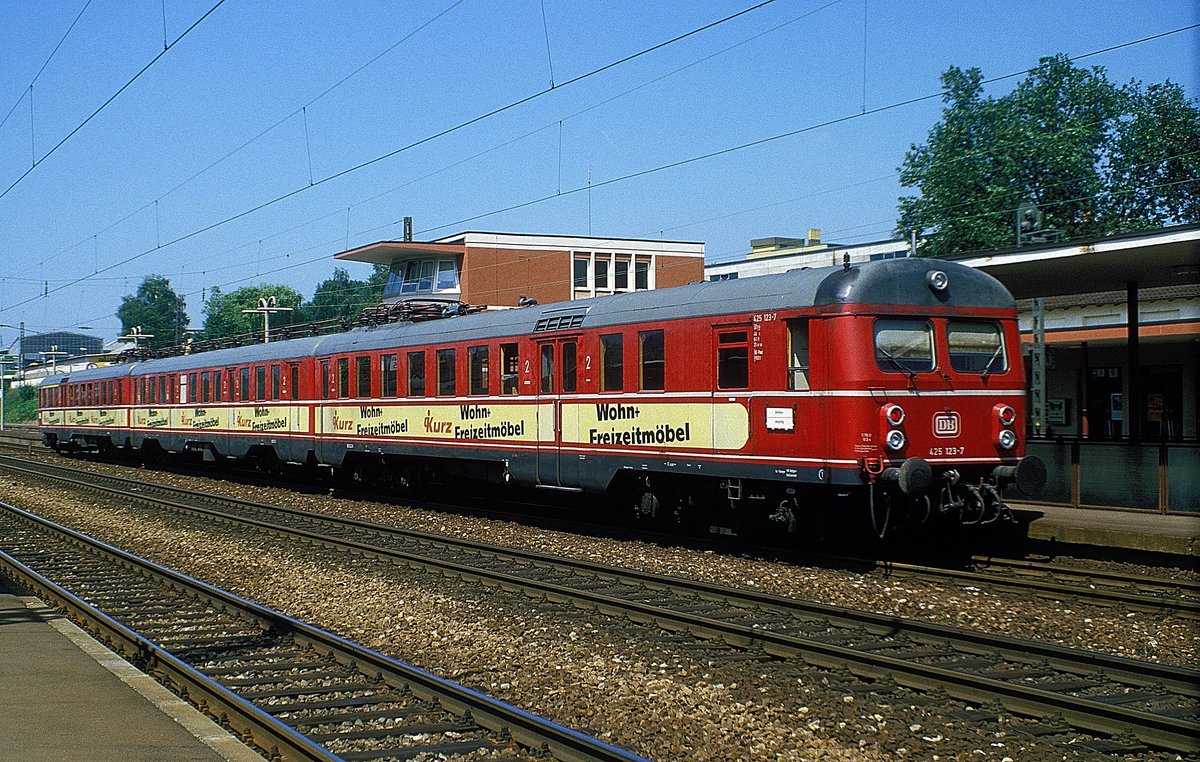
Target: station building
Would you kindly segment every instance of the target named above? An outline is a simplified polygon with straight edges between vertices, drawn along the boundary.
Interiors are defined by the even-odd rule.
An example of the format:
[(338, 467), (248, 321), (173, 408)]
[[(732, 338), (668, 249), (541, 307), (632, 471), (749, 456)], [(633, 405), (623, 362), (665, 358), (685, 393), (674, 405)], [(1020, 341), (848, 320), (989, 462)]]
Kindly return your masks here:
[[(1074, 505), (1200, 512), (1200, 225), (1182, 225), (1151, 231), (1066, 243), (1052, 242), (959, 255), (950, 259), (984, 270), (1003, 282), (1017, 300), (1029, 382), (1029, 448), (1052, 466), (1046, 500)], [(743, 260), (706, 266), (706, 279), (721, 280), (839, 264), (847, 254), (852, 263), (911, 255), (912, 242), (897, 239), (850, 246), (821, 242), (817, 230), (804, 238), (757, 238)]]
[(671, 287), (704, 279), (704, 244), (695, 242), (522, 234), (471, 231), (459, 233), (432, 241), (381, 241), (339, 253), (334, 258), (388, 266), (391, 272), (384, 291), (385, 304), (406, 300), (445, 300), (492, 307), (515, 307), (524, 299), (534, 299), (543, 304), (617, 293)]

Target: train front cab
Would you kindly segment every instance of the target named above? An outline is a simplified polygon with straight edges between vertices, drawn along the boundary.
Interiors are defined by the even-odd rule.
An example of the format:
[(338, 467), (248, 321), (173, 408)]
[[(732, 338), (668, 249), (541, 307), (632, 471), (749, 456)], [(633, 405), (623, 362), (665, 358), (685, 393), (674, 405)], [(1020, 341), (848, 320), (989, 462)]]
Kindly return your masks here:
[(1000, 496), (1005, 487), (1016, 481), (1026, 493), (1036, 494), (1046, 479), (1044, 466), (1038, 458), (1024, 458), (1025, 383), (1016, 317), (1007, 310), (920, 310), (895, 307), (840, 315), (827, 320), (827, 329), (839, 338), (840, 350), (829, 354), (831, 377), (839, 381), (829, 395), (830, 451), (835, 480), (865, 495), (872, 529), (881, 536), (902, 520), (915, 523), (937, 520), (963, 525), (988, 524), (1011, 517)]

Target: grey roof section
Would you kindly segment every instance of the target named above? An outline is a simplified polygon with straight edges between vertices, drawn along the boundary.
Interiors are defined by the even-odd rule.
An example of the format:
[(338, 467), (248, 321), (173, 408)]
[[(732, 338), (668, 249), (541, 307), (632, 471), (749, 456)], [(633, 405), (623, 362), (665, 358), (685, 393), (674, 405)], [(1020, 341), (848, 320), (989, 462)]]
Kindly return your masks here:
[[(863, 263), (846, 269), (840, 266), (798, 270), (780, 274), (725, 281), (707, 281), (674, 288), (638, 292), (508, 310), (494, 311), (413, 323), (398, 323), (318, 337), (309, 337), (142, 362), (131, 366), (113, 366), (72, 374), (71, 381), (113, 377), (129, 373), (135, 376), (189, 371), (193, 369), (300, 359), (306, 357), (475, 340), (480, 341), (532, 334), (540, 318), (586, 312), (581, 330), (690, 318), (768, 312), (859, 303), (923, 308), (954, 307), (1015, 308), (1015, 301), (999, 281), (975, 269), (945, 260), (906, 258)], [(925, 281), (930, 270), (942, 270), (950, 277), (947, 290), (936, 293)]]

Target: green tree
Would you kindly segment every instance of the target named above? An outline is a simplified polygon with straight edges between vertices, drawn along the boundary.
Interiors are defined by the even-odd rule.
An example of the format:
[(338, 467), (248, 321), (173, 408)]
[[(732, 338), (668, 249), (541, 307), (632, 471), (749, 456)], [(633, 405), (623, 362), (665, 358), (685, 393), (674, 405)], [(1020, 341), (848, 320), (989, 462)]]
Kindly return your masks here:
[[(352, 280), (345, 268), (335, 268), (333, 276), (320, 283), (315, 290), (312, 300), (305, 304), (305, 313), (309, 320), (323, 320), (341, 317), (352, 318), (365, 307), (380, 303), (387, 271), (384, 267), (384, 282), (380, 282), (374, 273), (368, 281)], [(376, 265), (376, 273), (381, 268)]]
[(1131, 116), (1118, 122), (1116, 130), (1116, 144), (1112, 159), (1106, 168), (1107, 212), (1121, 230), (1134, 230), (1165, 225), (1177, 220), (1200, 220), (1200, 109), (1187, 99), (1181, 86), (1168, 82), (1150, 85), (1143, 91), (1138, 83), (1131, 83), (1124, 92), (1131, 103)]
[(153, 336), (140, 344), (152, 348), (177, 345), (181, 342), (189, 322), (185, 299), (174, 292), (167, 277), (149, 274), (140, 285), (135, 294), (124, 296), (116, 314), (121, 321), (123, 333), (128, 334), (135, 326), (140, 326), (141, 333)]
[(274, 298), (277, 307), (291, 307), (293, 311), (270, 314), (270, 324), (272, 328), (302, 322), (306, 319), (301, 307), (303, 296), (290, 286), (270, 284), (242, 287), (225, 295), (215, 286), (204, 308), (205, 319), (201, 339), (214, 339), (249, 334), (261, 336), (263, 329), (263, 318), (261, 314), (244, 314), (241, 310), (258, 308), (260, 299)]
[[(928, 239), (923, 254), (937, 256), (963, 251), (1013, 246), (1016, 241), (1015, 218), (1019, 205), (1032, 202), (1041, 211), (1043, 233), (1073, 239), (1199, 219), (1197, 200), (1200, 196), (1195, 163), (1200, 137), (1200, 111), (1171, 83), (1144, 88), (1137, 82), (1119, 88), (1108, 81), (1103, 68), (1080, 69), (1062, 55), (1044, 59), (1011, 93), (997, 98), (984, 97), (980, 70), (951, 68), (942, 76), (944, 108), (941, 121), (932, 128), (924, 145), (910, 147), (899, 173), (902, 185), (918, 189), (919, 195), (899, 199), (897, 233), (906, 236), (914, 228)], [(1167, 118), (1173, 128), (1162, 131), (1155, 125)], [(1152, 131), (1158, 140), (1146, 141)]]

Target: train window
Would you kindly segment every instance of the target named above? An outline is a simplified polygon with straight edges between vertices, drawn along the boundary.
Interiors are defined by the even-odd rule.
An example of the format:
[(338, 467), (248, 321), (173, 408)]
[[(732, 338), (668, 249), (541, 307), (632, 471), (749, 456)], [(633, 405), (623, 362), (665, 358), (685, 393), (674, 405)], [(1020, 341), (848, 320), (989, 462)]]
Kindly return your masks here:
[(469, 383), (469, 394), (476, 395), (488, 394), (489, 383), (488, 350), (487, 346), (468, 347)]
[(240, 401), (244, 402), (249, 400), (250, 384), (250, 369), (247, 367), (240, 368), (238, 389)]
[(198, 374), (194, 373), (188, 375), (188, 389), (187, 402), (194, 403), (198, 401), (199, 397), (199, 393)]
[(389, 354), (381, 356), (381, 396), (386, 397), (393, 397), (397, 396), (397, 385), (398, 355), (394, 354)]
[(876, 362), (879, 368), (887, 372), (899, 372), (909, 374), (932, 370), (934, 366), (933, 337), (933, 330), (928, 321), (912, 318), (882, 318), (875, 321), (874, 329)]
[(267, 396), (267, 382), (266, 366), (258, 366), (254, 368), (254, 400), (257, 401), (265, 400)]
[(321, 381), (322, 399), (330, 399), (330, 386), (331, 382), (330, 373), (330, 367), (328, 361), (323, 361), (321, 364)]
[(623, 334), (609, 334), (601, 336), (601, 364), (602, 368), (601, 391), (619, 391), (623, 389)]
[(456, 394), (456, 349), (451, 348), (436, 350), (437, 396), (452, 396)]
[(281, 397), (282, 375), (282, 367), (278, 364), (271, 365), (271, 394), (270, 398), (273, 400), (279, 400)]
[(665, 362), (664, 331), (659, 330), (639, 332), (640, 378), (640, 390), (661, 391), (665, 389), (665, 379), (664, 366)]
[(717, 333), (717, 385), (719, 389), (743, 389), (748, 388), (749, 351), (748, 332), (744, 330)]
[(575, 341), (565, 342), (562, 346), (562, 391), (569, 393), (577, 391), (577, 345)]
[(219, 402), (223, 399), (222, 392), (222, 371), (212, 371), (212, 390), (211, 401)]
[(338, 398), (344, 399), (350, 397), (349, 388), (349, 358), (339, 358), (336, 362), (337, 373), (336, 380), (336, 394)]
[(1007, 361), (1005, 356), (1001, 330), (999, 324), (991, 321), (974, 321), (950, 320), (947, 327), (947, 338), (951, 365), (955, 371), (985, 374), (1002, 373), (1007, 370)]
[(540, 382), (539, 389), (541, 394), (550, 394), (554, 392), (554, 345), (547, 343), (540, 346)]
[(422, 351), (408, 353), (407, 357), (408, 373), (408, 396), (423, 396), (426, 394), (425, 373), (425, 353)]
[(515, 343), (506, 343), (500, 345), (501, 360), (502, 368), (501, 393), (506, 395), (519, 393), (519, 373), (520, 369), (519, 356), (519, 345)]
[(788, 390), (806, 390), (810, 388), (808, 379), (809, 363), (808, 322), (803, 320), (787, 321), (789, 349)]
[(146, 393), (146, 379), (143, 377), (138, 379), (136, 386), (136, 403), (141, 404), (147, 400)]
[(290, 390), (287, 395), (291, 399), (297, 399), (299, 395), (299, 364), (292, 364), (290, 367)]
[(359, 398), (371, 398), (371, 366), (370, 357), (356, 357), (356, 392), (355, 396)]

